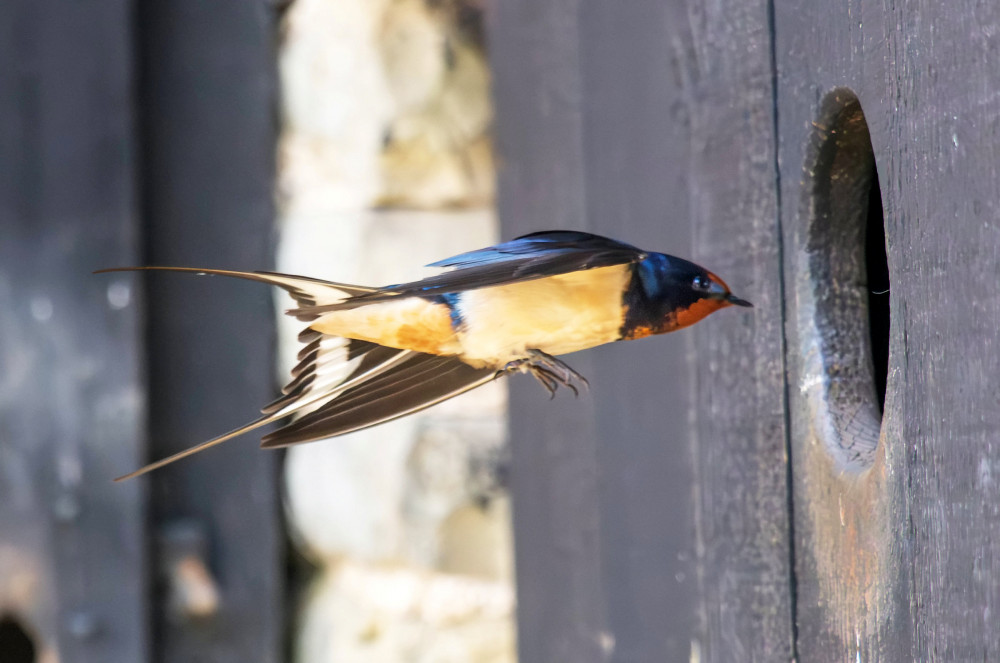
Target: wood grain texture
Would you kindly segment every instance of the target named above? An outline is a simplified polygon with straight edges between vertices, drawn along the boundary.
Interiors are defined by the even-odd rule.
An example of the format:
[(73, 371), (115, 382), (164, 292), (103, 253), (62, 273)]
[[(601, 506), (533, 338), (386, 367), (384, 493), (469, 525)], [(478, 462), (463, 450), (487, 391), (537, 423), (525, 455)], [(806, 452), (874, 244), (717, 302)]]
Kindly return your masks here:
[[(266, 270), (272, 263), (276, 124), (274, 18), (266, 2), (194, 2), (142, 3), (139, 17), (145, 174), (143, 185), (147, 224), (145, 264)], [(169, 533), (181, 525), (205, 533), (207, 564), (220, 589), (220, 612), (205, 623), (173, 618), (160, 608), (155, 619), (158, 658), (163, 661), (284, 661), (283, 532), (279, 510), (278, 453), (258, 451), (253, 435), (156, 472), (150, 476), (153, 527), (163, 544), (155, 551), (158, 565), (172, 552)], [(159, 458), (256, 418), (258, 407), (274, 398), (274, 315), (270, 287), (228, 279), (159, 273), (147, 279), (151, 458)]]
[[(631, 3), (613, 7), (553, 3), (510, 5), (496, 14), (497, 43), (517, 44), (496, 57), (502, 159), (501, 215), (508, 228), (519, 231), (569, 222), (672, 253), (693, 240), (695, 257), (737, 286), (743, 278), (757, 308), (729, 321), (721, 313), (684, 335), (646, 341), (664, 353), (651, 360), (650, 344), (607, 348), (584, 356), (597, 374), (592, 411), (544, 411), (514, 391), (515, 494), (522, 504), (549, 500), (546, 524), (566, 526), (559, 547), (551, 529), (518, 529), (522, 618), (524, 660), (559, 660), (555, 646), (598, 631), (612, 644), (604, 659), (661, 660), (681, 655), (675, 638), (692, 633), (701, 657), (710, 660), (993, 660), (1000, 657), (997, 491), (993, 433), (998, 427), (998, 223), (998, 8), (982, 3), (959, 11), (922, 1), (892, 5), (858, 0), (840, 4), (764, 4)], [(892, 287), (889, 377), (880, 443), (871, 454), (871, 426), (862, 419), (879, 410), (871, 380), (861, 247), (833, 247), (831, 242), (861, 242), (860, 228), (822, 228), (855, 213), (863, 225), (870, 177), (862, 173), (846, 187), (825, 186), (838, 199), (819, 204), (817, 178), (851, 175), (846, 166), (815, 168), (816, 146), (831, 138), (827, 102), (839, 87), (858, 95), (867, 120), (883, 203)], [(665, 550), (683, 551), (686, 541), (644, 521), (648, 506), (667, 502), (678, 509), (672, 532), (697, 524), (698, 620), (664, 609), (663, 598), (683, 602), (682, 591), (659, 582), (672, 571)], [(693, 500), (650, 486), (665, 475), (661, 439), (697, 439), (693, 459), (672, 455), (670, 482), (693, 490)], [(547, 476), (575, 467), (573, 493), (539, 491)], [(560, 549), (572, 551), (577, 568), (543, 573)], [(557, 115), (541, 90), (568, 89)], [(558, 438), (560, 456), (537, 452), (567, 430), (580, 439)], [(870, 160), (850, 139), (840, 158)], [(791, 439), (791, 501), (784, 439)], [(655, 413), (644, 410), (652, 393), (661, 396)], [(641, 625), (670, 623), (653, 637)], [(558, 67), (542, 56), (558, 51)], [(820, 325), (816, 306), (828, 306)]]
[[(765, 39), (752, 60), (734, 44), (719, 57), (714, 45), (733, 36), (722, 14), (707, 16), (681, 3), (637, 2), (624, 5), (557, 3), (503, 3), (494, 14), (492, 34), (501, 165), (500, 208), (505, 236), (550, 227), (580, 227), (623, 239), (645, 248), (691, 257), (693, 237), (699, 237), (698, 256), (726, 278), (755, 288), (754, 298), (776, 316), (757, 324), (754, 316), (718, 314), (691, 331), (605, 347), (568, 358), (591, 379), (593, 393), (577, 402), (546, 402), (527, 385), (513, 384), (511, 424), (519, 602), (520, 653), (522, 661), (687, 661), (694, 646), (706, 660), (725, 661), (749, 652), (755, 661), (791, 652), (791, 634), (778, 279), (770, 60), (764, 6), (746, 10), (753, 20), (746, 39)], [(730, 389), (745, 369), (761, 377), (752, 394), (719, 393), (719, 406), (702, 413), (702, 400), (713, 384)], [(710, 90), (742, 80), (742, 107), (706, 115), (704, 104), (719, 104), (722, 92)], [(759, 357), (750, 352), (731, 368), (706, 353), (749, 341), (762, 343)], [(697, 557), (696, 513), (706, 520), (698, 529), (712, 552)], [(723, 219), (708, 207), (714, 201), (735, 216)], [(743, 443), (739, 453), (729, 457), (727, 445)], [(707, 487), (695, 489), (695, 467)], [(738, 254), (771, 246), (757, 256)], [(710, 375), (702, 387), (695, 375)]]
[(720, 4), (688, 2), (693, 48), (686, 87), (692, 109), (691, 214), (696, 260), (725, 278), (733, 290), (753, 302), (754, 309), (726, 310), (693, 329), (696, 353), (696, 469), (702, 656), (704, 661), (788, 661), (795, 658), (784, 378), (783, 305), (770, 30), (767, 2), (733, 1)]
[(1000, 602), (1000, 512), (996, 482), (996, 432), (1000, 426), (998, 402), (1000, 296), (997, 289), (1000, 248), (997, 219), (1000, 118), (999, 7), (991, 2), (955, 8), (928, 2), (889, 4), (856, 0), (842, 5), (801, 3), (776, 7), (784, 239), (790, 284), (789, 348), (802, 348), (809, 332), (809, 275), (802, 257), (809, 202), (803, 199), (806, 153), (822, 98), (833, 89), (846, 86), (856, 92), (868, 121), (882, 191), (891, 282), (891, 333), (888, 384), (881, 438), (871, 469), (861, 472), (841, 472), (826, 449), (809, 399), (804, 360), (790, 350), (790, 369), (800, 661), (998, 660), (1000, 653), (997, 607)]
[[(550, 402), (530, 379), (515, 376), (510, 382), (511, 495), (513, 499), (518, 606), (518, 651), (522, 663), (553, 661), (605, 661), (609, 629), (600, 550), (599, 465), (594, 401), (588, 396), (575, 400), (563, 395)], [(505, 237), (551, 228), (587, 229), (584, 211), (583, 133), (578, 39), (579, 1), (568, 0), (540, 3), (531, 0), (497, 3), (489, 26), (497, 119), (496, 134), (499, 156), (499, 211)], [(573, 366), (584, 374), (594, 376), (592, 353), (581, 353), (572, 357)]]
[(139, 295), (125, 279), (99, 279), (90, 273), (103, 265), (135, 262), (138, 255), (130, 5), (116, 0), (73, 3), (29, 0), (0, 4), (0, 155), (0, 614), (17, 621), (33, 639), (38, 660), (97, 662), (145, 660), (149, 650), (143, 485), (113, 485), (110, 478), (140, 461), (144, 410)]
[[(601, 499), (601, 550), (609, 628), (616, 644), (607, 661), (687, 660), (690, 655), (697, 607), (690, 416), (692, 404), (693, 335), (682, 332), (599, 348), (594, 354), (593, 397), (596, 406)], [(685, 104), (682, 76), (690, 38), (676, 4), (651, 1), (625, 4), (585, 3), (581, 16), (580, 36), (584, 115), (584, 154), (587, 221), (596, 232), (621, 238), (642, 247), (682, 256), (691, 256), (688, 186), (690, 108)]]

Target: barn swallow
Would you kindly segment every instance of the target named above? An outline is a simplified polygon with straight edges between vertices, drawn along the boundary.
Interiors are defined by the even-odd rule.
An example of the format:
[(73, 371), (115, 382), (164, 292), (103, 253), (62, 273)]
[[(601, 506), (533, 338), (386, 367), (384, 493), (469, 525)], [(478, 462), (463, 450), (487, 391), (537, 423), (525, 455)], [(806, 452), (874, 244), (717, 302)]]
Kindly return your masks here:
[(230, 276), (264, 282), (285, 289), (297, 303), (286, 313), (307, 324), (298, 337), (302, 345), (291, 379), (278, 399), (263, 408), (261, 417), (230, 432), (153, 463), (116, 480), (132, 478), (265, 425), (298, 413), (298, 418), (262, 438), (263, 448), (276, 448), (345, 434), (411, 414), (510, 373), (531, 373), (553, 396), (559, 385), (577, 392), (574, 382), (586, 386), (586, 378), (555, 357), (615, 341), (628, 340), (679, 330), (726, 306), (753, 306), (736, 296), (718, 276), (689, 261), (592, 234), (575, 231), (547, 231), (526, 235), (508, 242), (454, 256), (428, 265), (448, 270), (419, 281), (373, 288), (276, 273), (165, 267), (117, 268), (101, 272), (153, 269)]

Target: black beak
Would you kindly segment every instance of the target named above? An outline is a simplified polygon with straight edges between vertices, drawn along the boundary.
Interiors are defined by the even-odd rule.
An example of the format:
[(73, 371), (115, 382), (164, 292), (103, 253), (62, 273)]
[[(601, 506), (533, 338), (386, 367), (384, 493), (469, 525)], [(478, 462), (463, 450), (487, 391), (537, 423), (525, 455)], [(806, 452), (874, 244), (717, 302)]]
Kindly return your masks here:
[(729, 303), (737, 306), (746, 307), (753, 307), (753, 304), (746, 300), (737, 297), (729, 293), (726, 298)]

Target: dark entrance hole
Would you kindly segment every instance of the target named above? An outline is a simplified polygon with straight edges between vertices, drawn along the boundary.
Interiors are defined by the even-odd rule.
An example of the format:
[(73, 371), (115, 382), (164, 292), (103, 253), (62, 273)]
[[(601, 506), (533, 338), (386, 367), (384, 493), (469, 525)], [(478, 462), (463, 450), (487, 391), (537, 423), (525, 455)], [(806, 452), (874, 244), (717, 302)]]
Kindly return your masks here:
[(16, 620), (8, 616), (2, 616), (0, 620), (0, 663), (33, 663), (36, 659), (36, 651), (32, 639)]
[(881, 195), (868, 125), (859, 100), (850, 90), (834, 90), (823, 100), (812, 138), (806, 181), (803, 216), (806, 220), (805, 265), (808, 283), (804, 283), (808, 315), (800, 320), (808, 389), (814, 402), (815, 427), (842, 469), (864, 470), (871, 465), (878, 442), (886, 391), (889, 345), (889, 314), (890, 288)]
[(890, 286), (886, 247), (884, 220), (880, 189), (877, 172), (873, 172), (872, 183), (870, 188), (865, 237), (865, 261), (868, 289), (868, 319), (874, 380), (880, 413), (884, 412), (888, 368), (890, 311)]

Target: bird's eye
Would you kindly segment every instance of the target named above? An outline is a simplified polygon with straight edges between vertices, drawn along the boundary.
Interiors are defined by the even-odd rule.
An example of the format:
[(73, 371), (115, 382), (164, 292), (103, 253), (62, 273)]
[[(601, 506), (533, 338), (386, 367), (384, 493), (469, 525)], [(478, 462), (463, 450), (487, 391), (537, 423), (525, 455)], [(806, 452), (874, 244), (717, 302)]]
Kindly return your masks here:
[(695, 290), (706, 291), (711, 288), (711, 282), (708, 278), (699, 275), (693, 279), (692, 286)]

